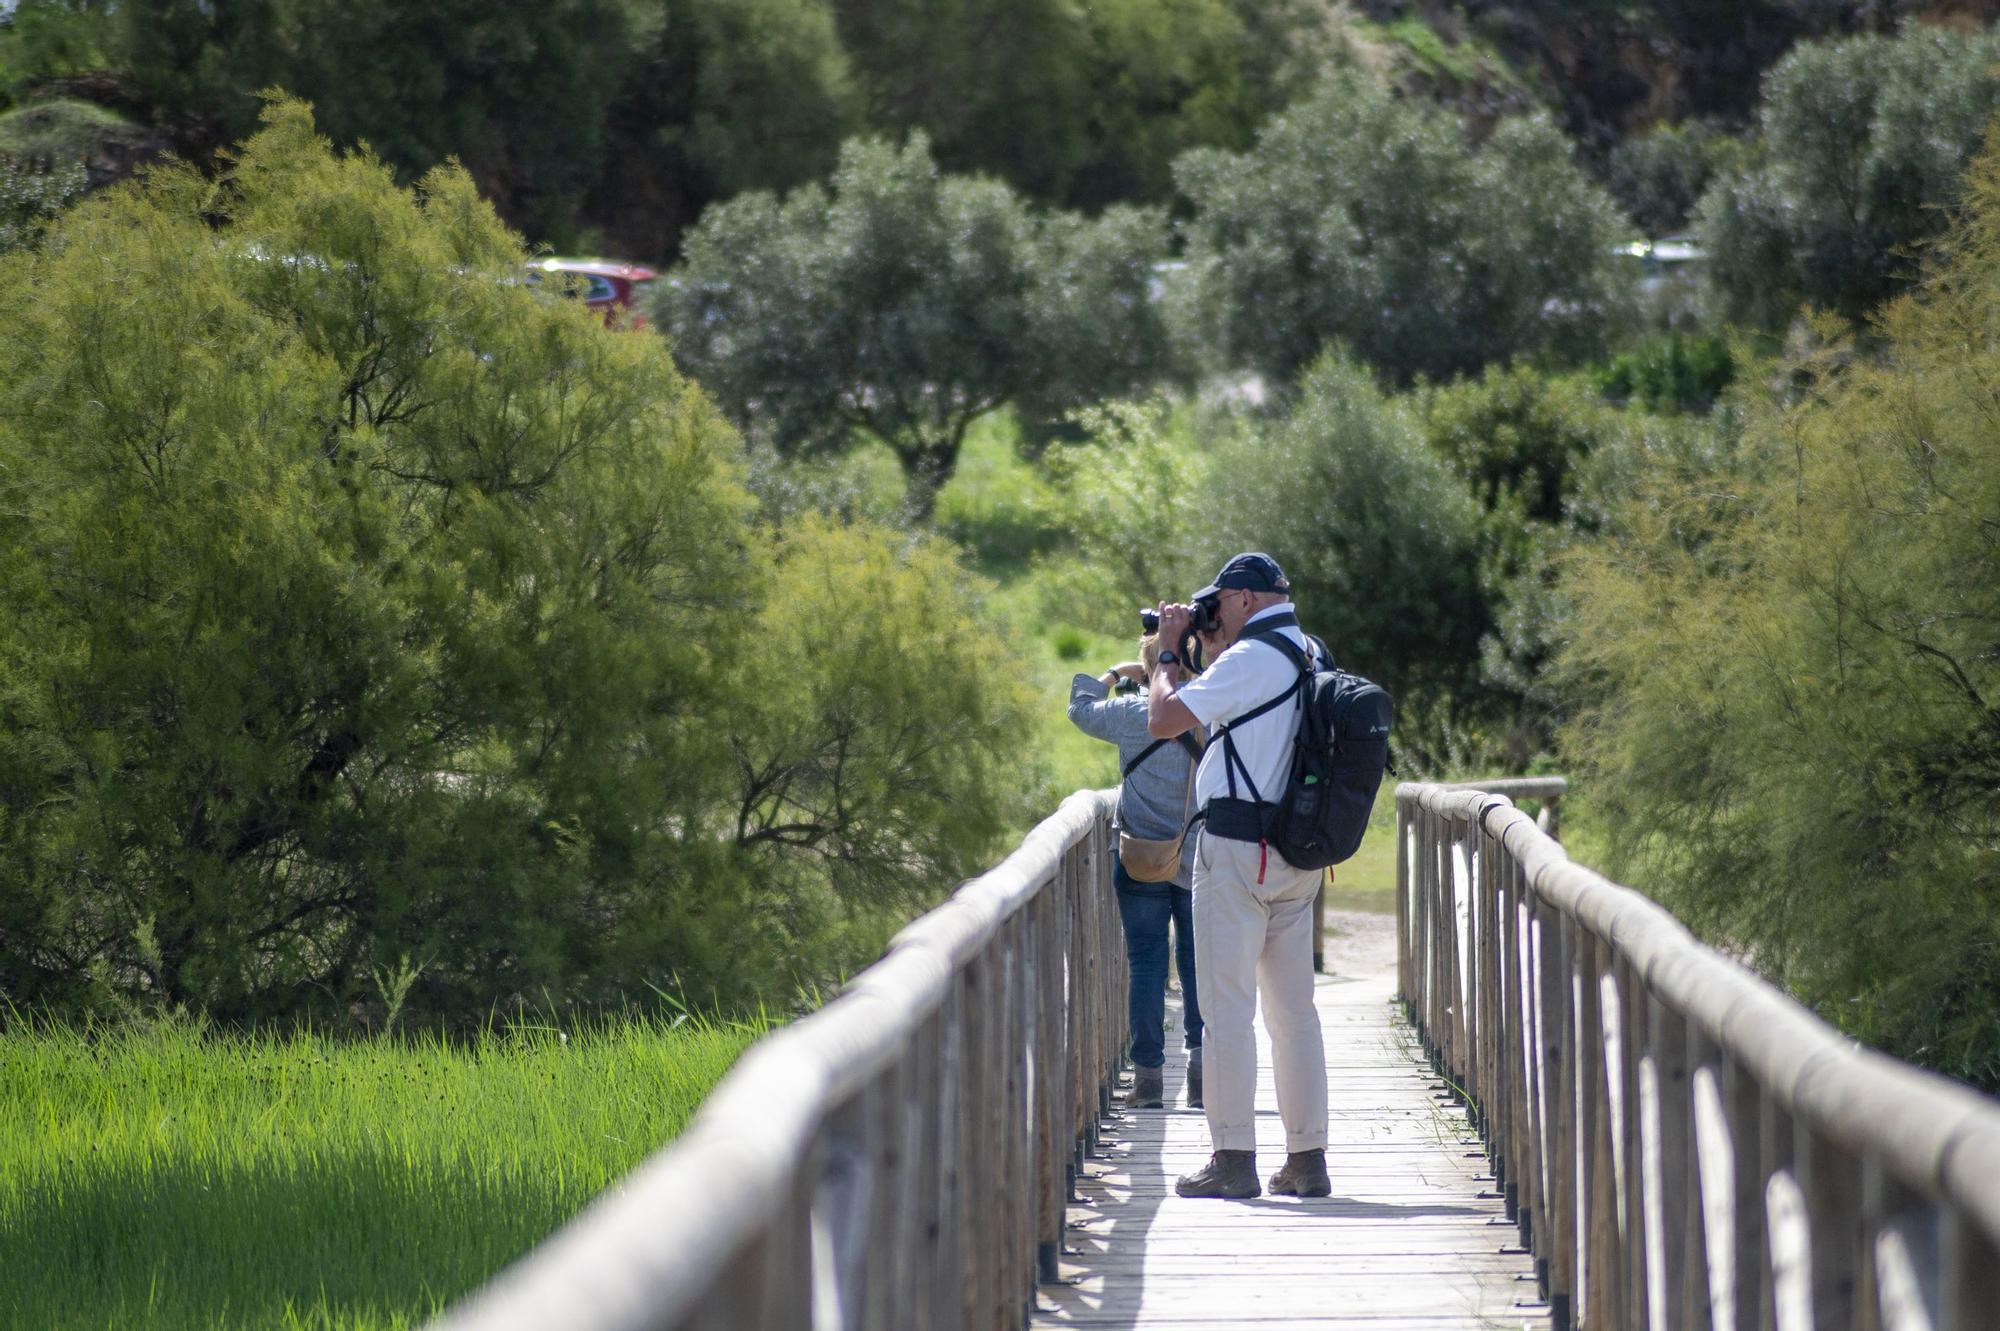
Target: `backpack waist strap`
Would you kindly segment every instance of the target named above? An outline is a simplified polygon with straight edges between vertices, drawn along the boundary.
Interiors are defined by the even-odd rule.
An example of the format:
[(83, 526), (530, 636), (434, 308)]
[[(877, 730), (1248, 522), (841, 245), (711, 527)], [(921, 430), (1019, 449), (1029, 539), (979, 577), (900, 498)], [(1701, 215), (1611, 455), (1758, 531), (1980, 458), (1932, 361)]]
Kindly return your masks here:
[(1255, 843), (1264, 839), (1271, 812), (1278, 806), (1262, 801), (1220, 796), (1211, 799), (1198, 817), (1203, 821), (1205, 832), (1225, 839)]

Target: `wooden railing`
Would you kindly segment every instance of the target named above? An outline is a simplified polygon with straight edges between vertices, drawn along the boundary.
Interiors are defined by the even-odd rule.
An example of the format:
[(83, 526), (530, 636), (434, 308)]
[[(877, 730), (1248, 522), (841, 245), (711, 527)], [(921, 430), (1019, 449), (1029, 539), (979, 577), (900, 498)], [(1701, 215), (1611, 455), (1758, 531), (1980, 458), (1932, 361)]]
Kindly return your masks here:
[(1577, 864), (1507, 796), (1547, 798), (1559, 790), (1534, 783), (1492, 783), (1486, 791), (1407, 783), (1398, 788), (1399, 987), (1437, 1068), (1469, 1102), (1560, 1321), (1604, 1329), (1755, 1331), (1958, 1331), (2000, 1327), (2000, 1105), (1948, 1080), (1859, 1047), (1744, 967), (1701, 944), (1656, 903)]
[(1110, 880), (1114, 791), (1074, 794), (1004, 862), (901, 931), (885, 955), (824, 1008), (756, 1043), (714, 1091), (688, 1130), (550, 1239), (449, 1312), (438, 1325), (451, 1331), (721, 1331), (891, 1329), (1014, 1331), (1025, 1323), (1038, 1274), (1052, 1275), (1076, 1171), (1096, 1136), (1125, 1047), (1125, 952)]

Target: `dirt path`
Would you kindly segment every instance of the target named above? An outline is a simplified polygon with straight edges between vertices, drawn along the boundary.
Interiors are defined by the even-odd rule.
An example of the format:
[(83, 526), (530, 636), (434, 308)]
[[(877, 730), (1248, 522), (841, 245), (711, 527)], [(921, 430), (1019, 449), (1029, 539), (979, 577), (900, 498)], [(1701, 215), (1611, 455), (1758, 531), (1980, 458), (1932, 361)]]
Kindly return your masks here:
[(1395, 917), (1390, 914), (1329, 909), (1326, 916), (1325, 961), (1327, 974), (1347, 979), (1364, 979), (1395, 972), (1396, 942)]

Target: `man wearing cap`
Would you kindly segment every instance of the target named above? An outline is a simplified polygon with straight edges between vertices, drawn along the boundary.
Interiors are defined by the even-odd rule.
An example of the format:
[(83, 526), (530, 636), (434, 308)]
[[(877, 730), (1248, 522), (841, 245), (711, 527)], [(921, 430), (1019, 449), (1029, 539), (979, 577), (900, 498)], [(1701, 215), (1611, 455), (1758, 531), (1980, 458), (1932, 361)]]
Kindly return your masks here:
[[(1326, 1076), (1312, 965), (1313, 904), (1322, 875), (1288, 865), (1264, 840), (1265, 813), (1286, 791), (1299, 719), (1301, 672), (1285, 652), (1255, 635), (1279, 632), (1309, 656), (1315, 651), (1297, 624), (1284, 574), (1268, 555), (1248, 552), (1235, 557), (1191, 601), (1212, 606), (1216, 628), (1202, 637), (1211, 665), (1187, 683), (1178, 682), (1175, 652), (1166, 651), (1150, 677), (1148, 729), (1155, 738), (1171, 738), (1201, 724), (1212, 737), (1197, 769), (1195, 797), (1202, 821), (1193, 874), (1197, 974), (1201, 975), (1206, 1054), (1206, 1114), (1214, 1153), (1206, 1166), (1176, 1182), (1182, 1197), (1250, 1198), (1259, 1195), (1254, 1116), (1256, 1061), (1253, 1021), (1259, 994), (1272, 1044), (1278, 1105), (1287, 1140), (1287, 1163), (1268, 1180), (1272, 1194), (1325, 1197), (1331, 1191), (1324, 1158), (1328, 1124)], [(1191, 619), (1191, 605), (1160, 604), (1159, 642), (1180, 643)]]

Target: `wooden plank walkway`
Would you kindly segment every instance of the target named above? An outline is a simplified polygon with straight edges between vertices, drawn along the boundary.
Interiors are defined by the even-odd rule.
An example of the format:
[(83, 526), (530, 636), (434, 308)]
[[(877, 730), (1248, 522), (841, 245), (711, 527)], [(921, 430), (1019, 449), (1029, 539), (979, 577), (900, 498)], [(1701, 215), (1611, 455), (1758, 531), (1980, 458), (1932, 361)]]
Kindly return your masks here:
[[(1111, 1124), (1099, 1157), (1089, 1161), (1071, 1210), (1060, 1284), (1042, 1286), (1034, 1327), (1354, 1328), (1358, 1331), (1453, 1331), (1465, 1327), (1544, 1331), (1552, 1325), (1516, 1228), (1508, 1221), (1468, 1118), (1424, 1062), (1414, 1036), (1394, 1006), (1394, 933), (1375, 919), (1335, 916), (1337, 939), (1317, 991), (1329, 1065), (1331, 1198), (1311, 1200), (1265, 1197), (1246, 1202), (1181, 1199), (1173, 1194), (1173, 1179), (1205, 1162), (1210, 1150), (1203, 1114), (1179, 1105), (1184, 1071), (1175, 1001), (1166, 1084), (1175, 1107), (1125, 1113)], [(1258, 1170), (1265, 1179), (1285, 1157), (1266, 1034), (1259, 1020)]]

